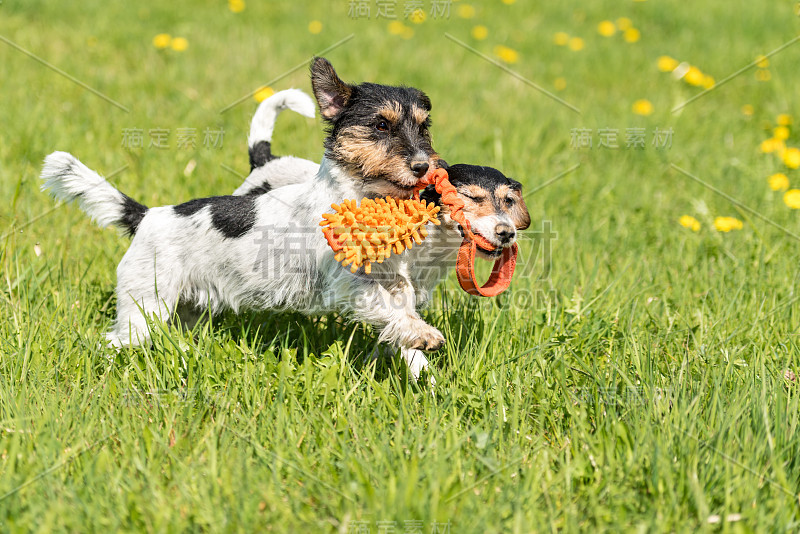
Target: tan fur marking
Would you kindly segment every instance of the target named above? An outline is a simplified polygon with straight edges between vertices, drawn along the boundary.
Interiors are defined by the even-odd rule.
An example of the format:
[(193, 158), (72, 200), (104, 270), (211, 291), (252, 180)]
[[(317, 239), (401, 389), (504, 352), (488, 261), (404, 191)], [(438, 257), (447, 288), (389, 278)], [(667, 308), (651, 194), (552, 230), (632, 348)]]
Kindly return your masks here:
[(469, 196), (478, 198), (487, 199), (491, 194), (484, 188), (477, 185), (466, 185), (459, 188), (461, 193)]
[(413, 118), (418, 124), (422, 124), (428, 117), (429, 113), (425, 110), (415, 105), (412, 105), (411, 112)]
[(515, 225), (518, 230), (522, 230), (527, 229), (530, 225), (531, 219), (528, 210), (521, 192), (521, 190), (516, 190), (508, 188), (510, 189), (510, 193), (516, 200), (514, 204), (509, 211), (510, 216)]
[[(496, 211), (492, 202), (488, 191), (481, 187), (473, 184), (460, 187), (457, 191), (461, 194), (461, 198), (465, 204), (464, 210), (472, 217), (478, 218), (486, 216), (495, 215)], [(473, 200), (468, 197), (475, 197), (483, 200), (477, 201)]]
[(402, 116), (402, 109), (401, 105), (397, 102), (390, 102), (379, 108), (378, 113), (386, 119), (395, 124), (401, 120)]
[(382, 145), (370, 139), (371, 129), (365, 126), (352, 126), (342, 130), (339, 134), (336, 146), (334, 148), (335, 156), (350, 165), (360, 174), (367, 177), (382, 175), (400, 184), (407, 186), (413, 185), (418, 179), (411, 174), (407, 161), (403, 156), (387, 152)]
[(499, 185), (495, 190), (495, 196), (499, 199), (503, 200), (507, 198), (508, 197), (511, 190), (510, 186), (504, 185)]

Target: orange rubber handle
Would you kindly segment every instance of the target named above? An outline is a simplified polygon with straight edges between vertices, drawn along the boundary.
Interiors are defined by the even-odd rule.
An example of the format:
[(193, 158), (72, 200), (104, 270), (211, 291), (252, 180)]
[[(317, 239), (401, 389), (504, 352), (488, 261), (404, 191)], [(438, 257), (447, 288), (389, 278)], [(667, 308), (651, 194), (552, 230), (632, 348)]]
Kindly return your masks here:
[(509, 286), (515, 269), (518, 249), (516, 242), (510, 248), (504, 248), (500, 257), (496, 260), (488, 281), (482, 286), (477, 283), (474, 266), (477, 245), (474, 240), (470, 240), (465, 238), (460, 247), (458, 253), (456, 267), (458, 280), (462, 289), (472, 295), (488, 297), (494, 297), (506, 290)]

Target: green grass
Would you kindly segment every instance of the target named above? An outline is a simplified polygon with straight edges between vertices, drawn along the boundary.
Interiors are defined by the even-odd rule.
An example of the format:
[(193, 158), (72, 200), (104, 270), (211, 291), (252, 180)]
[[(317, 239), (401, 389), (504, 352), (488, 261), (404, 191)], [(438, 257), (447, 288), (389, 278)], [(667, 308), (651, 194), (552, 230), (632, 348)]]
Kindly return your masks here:
[[(348, 2), (251, 3), (236, 15), (223, 2), (27, 2), (0, 3), (0, 34), (130, 109), (127, 113), (1, 42), (4, 75), (0, 90), (0, 264), (0, 523), (2, 531), (354, 531), (358, 528), (463, 532), (600, 531), (795, 531), (799, 528), (798, 383), (784, 378), (787, 369), (800, 374), (797, 239), (671, 168), (676, 164), (797, 235), (800, 220), (767, 185), (766, 176), (783, 170), (797, 188), (800, 175), (757, 149), (779, 112), (800, 116), (797, 101), (799, 44), (772, 57), (769, 82), (758, 82), (751, 69), (673, 114), (670, 109), (701, 91), (656, 70), (656, 59), (665, 54), (697, 66), (719, 80), (794, 37), (799, 28), (793, 2), (663, 2), (475, 3), (475, 18), (460, 18), (454, 1), (449, 20), (426, 20), (407, 40), (389, 33), (386, 20), (348, 18)], [(42, 158), (55, 149), (69, 151), (103, 174), (125, 167), (112, 181), (148, 206), (231, 192), (242, 180), (220, 165), (247, 172), (246, 133), (256, 103), (250, 98), (221, 115), (219, 110), (350, 34), (355, 38), (326, 54), (346, 80), (414, 84), (433, 100), (435, 146), (448, 161), (496, 165), (532, 190), (576, 164), (580, 167), (527, 198), (534, 223), (522, 245), (523, 263), (508, 294), (480, 301), (462, 294), (453, 278), (442, 285), (425, 317), (445, 333), (449, 345), (431, 358), (438, 386), (433, 390), (409, 381), (400, 361), (363, 362), (374, 345), (374, 333), (334, 317), (309, 318), (291, 314), (226, 315), (190, 333), (157, 325), (153, 347), (124, 351), (112, 361), (99, 346), (114, 315), (115, 268), (128, 244), (112, 230), (99, 230), (74, 206), (58, 207), (38, 186)], [(275, 152), (319, 159), (322, 124), (287, 113), (277, 125)], [(578, 115), (444, 37), (446, 32), (488, 56), (499, 43), (520, 53), (512, 69), (582, 110)], [(597, 128), (625, 129), (646, 127), (649, 142), (644, 150), (598, 148)], [(169, 129), (172, 148), (128, 150), (120, 145), (124, 128)], [(599, 21), (629, 16), (643, 37), (636, 44), (597, 35)], [(155, 50), (151, 38), (163, 32), (189, 39), (186, 52)], [(595, 147), (589, 151), (570, 148), (573, 128), (592, 128)], [(197, 128), (199, 139), (195, 150), (175, 149), (177, 128)], [(580, 53), (552, 44), (556, 30), (586, 39)], [(661, 151), (649, 144), (654, 128), (673, 128), (673, 147)], [(272, 84), (275, 89), (309, 86), (305, 67)], [(715, 232), (712, 219), (725, 215), (743, 220), (743, 230)], [(224, 145), (218, 149), (202, 146), (202, 130), (224, 128)], [(549, 260), (536, 236), (544, 221), (552, 223)], [(630, 106), (643, 97), (654, 103), (652, 116), (635, 116)], [(684, 213), (695, 216), (703, 226), (696, 234), (676, 222)], [(469, 34), (475, 24), (486, 25), (490, 37), (478, 42)], [(324, 22), (319, 35), (306, 31), (313, 18)], [(735, 522), (714, 524), (708, 518), (732, 515)], [(740, 113), (745, 103), (755, 107), (752, 118)]]

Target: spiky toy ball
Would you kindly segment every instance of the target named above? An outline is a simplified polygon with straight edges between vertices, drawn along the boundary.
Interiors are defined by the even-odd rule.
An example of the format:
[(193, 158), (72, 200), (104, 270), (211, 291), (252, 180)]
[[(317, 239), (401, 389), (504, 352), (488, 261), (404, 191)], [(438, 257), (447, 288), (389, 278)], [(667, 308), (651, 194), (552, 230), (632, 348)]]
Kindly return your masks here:
[(428, 233), (425, 225), (429, 222), (440, 225), (437, 215), (440, 208), (433, 203), (412, 199), (396, 199), (392, 197), (373, 199), (364, 198), (359, 206), (354, 200), (345, 200), (339, 205), (333, 203), (332, 208), (336, 212), (331, 214), (323, 214), (323, 220), (319, 223), (332, 249), (336, 252), (335, 259), (345, 266), (349, 265), (351, 272), (355, 272), (363, 265), (365, 274), (371, 274), (371, 263), (381, 263), (393, 253), (398, 254), (412, 247), (414, 243), (420, 244)]

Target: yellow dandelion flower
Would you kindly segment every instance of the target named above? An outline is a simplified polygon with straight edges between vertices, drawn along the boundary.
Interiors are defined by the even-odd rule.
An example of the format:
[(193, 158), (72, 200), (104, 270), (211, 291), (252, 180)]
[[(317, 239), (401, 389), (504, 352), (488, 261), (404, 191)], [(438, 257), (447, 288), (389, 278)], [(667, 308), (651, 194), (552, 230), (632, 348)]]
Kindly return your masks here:
[(781, 153), (785, 150), (785, 146), (784, 142), (778, 139), (770, 138), (765, 140), (761, 143), (759, 148), (762, 153), (770, 153), (777, 152)]
[(471, 33), (472, 37), (477, 40), (485, 40), (488, 36), (488, 27), (481, 25), (477, 25), (472, 28)]
[(784, 140), (788, 139), (790, 132), (788, 127), (784, 126), (777, 126), (773, 131), (773, 138), (780, 140)]
[(703, 88), (708, 89), (710, 89), (714, 87), (715, 83), (715, 81), (713, 77), (709, 75), (704, 75), (702, 84)]
[(619, 30), (624, 31), (632, 27), (632, 20), (626, 17), (621, 17), (616, 20), (616, 25)]
[(308, 31), (312, 34), (320, 34), (323, 28), (322, 22), (318, 20), (313, 20), (309, 23), (308, 27)]
[(426, 19), (426, 14), (424, 10), (418, 8), (412, 12), (409, 16), (410, 21), (415, 24), (419, 24), (423, 23)]
[(775, 173), (768, 177), (768, 183), (770, 188), (774, 191), (784, 191), (789, 188), (790, 184), (788, 177), (783, 173)]
[(793, 147), (785, 150), (782, 157), (785, 165), (791, 169), (795, 169), (800, 168), (800, 149)]
[(509, 5), (515, 3), (515, 0), (502, 0), (504, 4)]
[(518, 60), (518, 52), (510, 48), (503, 45), (496, 45), (493, 51), (495, 55), (505, 63), (516, 63)]
[(627, 42), (632, 43), (636, 42), (640, 40), (641, 34), (639, 30), (635, 28), (631, 27), (624, 31), (623, 34), (624, 40)]
[(714, 221), (714, 225), (717, 231), (724, 232), (729, 232), (733, 230), (739, 230), (743, 228), (743, 223), (739, 220), (734, 217), (716, 217)]
[(563, 77), (559, 77), (554, 80), (554, 87), (555, 89), (560, 91), (564, 89), (565, 89), (567, 84), (565, 79)]
[(763, 69), (768, 68), (770, 64), (770, 62), (768, 58), (762, 55), (761, 55), (756, 58), (756, 66)]
[(700, 222), (695, 218), (689, 215), (682, 215), (679, 220), (679, 224), (685, 228), (691, 229), (692, 231), (696, 232), (700, 230), (701, 226)]
[(462, 18), (469, 19), (474, 17), (476, 13), (475, 8), (471, 5), (467, 4), (463, 4), (458, 6), (457, 11), (457, 15)]
[(800, 209), (800, 190), (796, 189), (791, 189), (784, 194), (783, 199), (784, 203), (791, 209)]
[(569, 40), (568, 45), (571, 50), (575, 51), (579, 51), (583, 49), (585, 44), (583, 39), (578, 37), (574, 37)]
[(758, 81), (762, 81), (765, 82), (770, 80), (771, 78), (771, 72), (767, 69), (758, 69), (755, 74), (755, 76)]
[(614, 23), (608, 20), (602, 20), (598, 25), (597, 30), (599, 34), (605, 37), (613, 36), (616, 31), (616, 27)]
[(170, 47), (174, 50), (180, 52), (184, 51), (188, 48), (189, 44), (187, 39), (182, 37), (174, 37), (170, 43)]
[(414, 29), (408, 26), (404, 26), (402, 34), (401, 32), (400, 37), (406, 40), (410, 40), (414, 35)]
[(650, 115), (653, 111), (653, 105), (649, 100), (645, 99), (639, 99), (633, 103), (632, 108), (633, 112), (639, 115), (646, 116)]
[(172, 38), (169, 34), (163, 33), (155, 36), (152, 42), (155, 47), (159, 49), (164, 49), (168, 47)]
[(570, 38), (568, 34), (564, 32), (555, 32), (553, 40), (555, 44), (560, 46), (564, 46), (568, 44)]
[(268, 86), (261, 86), (253, 95), (253, 97), (256, 102), (261, 102), (274, 94), (274, 90)]
[(788, 126), (792, 124), (792, 119), (790, 115), (786, 114), (781, 114), (777, 116), (776, 121), (779, 125), (784, 126)]
[(691, 65), (684, 76), (684, 80), (691, 85), (696, 86), (702, 85), (704, 78), (704, 74), (698, 68)]
[(228, 0), (228, 7), (230, 11), (234, 13), (238, 13), (242, 12), (245, 8), (245, 2), (242, 0)]
[(741, 111), (745, 116), (752, 116), (754, 113), (754, 108), (751, 104), (747, 104), (742, 106)]
[(679, 62), (673, 58), (669, 56), (664, 55), (659, 57), (657, 61), (657, 65), (659, 70), (663, 72), (670, 72), (679, 66)]
[(389, 33), (393, 35), (402, 35), (406, 27), (402, 22), (396, 20), (389, 23), (388, 26)]

